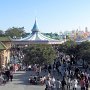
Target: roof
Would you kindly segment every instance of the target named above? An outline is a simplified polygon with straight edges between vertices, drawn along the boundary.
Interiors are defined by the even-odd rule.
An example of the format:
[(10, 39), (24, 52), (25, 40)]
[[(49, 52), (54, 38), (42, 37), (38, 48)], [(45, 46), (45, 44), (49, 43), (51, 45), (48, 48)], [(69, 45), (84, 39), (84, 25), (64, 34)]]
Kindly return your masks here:
[(6, 49), (6, 47), (1, 41), (0, 43), (0, 50), (2, 50)]
[[(55, 42), (55, 39), (52, 39), (43, 35), (43, 34), (39, 32), (35, 32), (33, 35), (33, 33), (24, 38), (18, 39), (13, 39), (13, 41), (53, 41), (54, 40)], [(56, 39), (56, 41), (57, 41), (57, 40)]]
[(0, 39), (0, 41), (11, 41), (10, 37), (6, 36), (1, 36)]
[(36, 19), (34, 25), (32, 29), (32, 33), (37, 32), (40, 30), (38, 29)]
[(37, 26), (36, 19), (33, 27), (31, 30), (33, 32), (27, 36), (27, 37), (19, 39), (12, 39), (12, 41), (16, 42), (14, 41), (19, 42), (20, 40), (23, 44), (24, 41), (26, 43), (27, 42), (31, 43), (29, 42), (34, 43), (36, 44), (37, 43), (41, 44), (39, 43), (45, 43), (43, 42), (47, 43), (51, 43), (49, 44), (54, 43), (52, 44), (56, 43), (60, 43), (60, 44), (64, 42), (63, 40), (58, 40), (50, 38), (42, 34), (39, 30)]
[(56, 40), (48, 37), (47, 37), (41, 33), (40, 32), (37, 26), (36, 19), (33, 27), (31, 31), (33, 32), (27, 36), (27, 37), (19, 39), (11, 39), (14, 41), (50, 41), (54, 40), (54, 41)]

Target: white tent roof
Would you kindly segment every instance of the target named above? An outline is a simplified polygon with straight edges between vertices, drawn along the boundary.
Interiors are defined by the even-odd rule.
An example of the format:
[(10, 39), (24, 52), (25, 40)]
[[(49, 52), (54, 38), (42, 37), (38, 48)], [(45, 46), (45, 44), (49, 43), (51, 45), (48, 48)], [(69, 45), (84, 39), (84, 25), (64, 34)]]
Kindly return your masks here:
[(25, 38), (17, 39), (12, 39), (12, 41), (28, 41), (39, 42), (37, 41), (41, 42), (45, 42), (43, 41), (47, 42), (45, 41), (54, 42), (62, 42), (64, 41), (52, 39), (48, 37), (47, 37), (40, 32), (37, 26), (36, 19), (33, 27), (32, 30), (31, 28), (32, 33), (26, 37)]

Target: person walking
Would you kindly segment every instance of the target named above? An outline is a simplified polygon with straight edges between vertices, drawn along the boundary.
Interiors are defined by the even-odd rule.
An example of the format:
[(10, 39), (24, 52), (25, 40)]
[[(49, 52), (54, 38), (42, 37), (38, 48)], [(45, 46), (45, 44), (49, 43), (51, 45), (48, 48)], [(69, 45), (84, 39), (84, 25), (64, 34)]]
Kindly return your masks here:
[(85, 90), (85, 81), (82, 77), (80, 81), (81, 89), (81, 90)]
[(88, 90), (89, 82), (88, 78), (85, 76), (85, 84), (86, 90)]
[(7, 76), (7, 81), (9, 81), (10, 75), (10, 70), (7, 69), (5, 72), (6, 78)]
[(50, 64), (49, 63), (48, 69), (48, 73), (52, 74), (51, 73), (51, 70), (52, 68)]
[(67, 90), (70, 90), (71, 80), (68, 76), (67, 79)]
[(61, 82), (62, 86), (62, 90), (66, 90), (65, 89), (66, 82), (64, 76), (63, 79)]
[(10, 79), (12, 82), (13, 76), (13, 71), (11, 69), (10, 74)]
[(56, 87), (55, 82), (56, 81), (54, 77), (52, 77), (50, 81), (51, 85), (51, 90), (55, 90)]
[(61, 83), (59, 79), (57, 79), (55, 83), (56, 85), (56, 90), (60, 90), (61, 86)]
[(73, 90), (76, 90), (77, 88), (78, 83), (77, 79), (74, 79), (72, 82), (72, 84)]
[(45, 90), (51, 90), (51, 86), (50, 79), (48, 76), (45, 83), (46, 85), (46, 86)]

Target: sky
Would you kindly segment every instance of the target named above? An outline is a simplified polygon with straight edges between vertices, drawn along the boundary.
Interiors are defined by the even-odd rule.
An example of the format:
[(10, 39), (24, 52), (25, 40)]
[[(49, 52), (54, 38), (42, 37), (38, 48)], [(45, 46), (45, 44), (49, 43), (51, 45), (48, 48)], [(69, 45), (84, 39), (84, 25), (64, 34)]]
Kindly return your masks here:
[(90, 0), (0, 0), (0, 30), (6, 31), (5, 30), (9, 29), (7, 28), (16, 27), (25, 27), (25, 31), (27, 32), (31, 32), (31, 30), (35, 21), (35, 17), (37, 20), (37, 24), (40, 31), (44, 33), (51, 32), (61, 32), (74, 30), (78, 29), (80, 30), (84, 30), (86, 26), (90, 32)]

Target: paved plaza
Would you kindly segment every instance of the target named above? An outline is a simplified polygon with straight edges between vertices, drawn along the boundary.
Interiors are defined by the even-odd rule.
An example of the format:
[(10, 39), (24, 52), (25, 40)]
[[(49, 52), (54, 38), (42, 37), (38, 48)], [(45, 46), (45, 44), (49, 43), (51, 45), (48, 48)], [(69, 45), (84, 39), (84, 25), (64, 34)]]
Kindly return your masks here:
[(44, 90), (45, 88), (45, 86), (31, 85), (29, 85), (28, 80), (30, 73), (30, 72), (19, 71), (14, 74), (14, 78), (12, 82), (8, 82), (7, 84), (0, 86), (0, 90)]
[[(45, 90), (45, 85), (41, 86), (43, 85), (30, 85), (28, 81), (29, 77), (32, 73), (33, 72), (27, 71), (28, 72), (22, 71), (18, 71), (14, 74), (14, 78), (12, 82), (10, 81), (4, 85), (2, 85), (0, 86), (0, 90)], [(80, 90), (80, 86), (79, 85), (77, 90)], [(71, 86), (71, 90), (74, 90), (72, 88)], [(89, 88), (89, 90), (90, 90), (90, 89)]]
[[(27, 71), (28, 72), (22, 71), (18, 71), (14, 74), (14, 78), (12, 82), (10, 81), (6, 84), (5, 85), (1, 85), (0, 88), (0, 90), (45, 90), (45, 85), (41, 86), (43, 85), (30, 85), (28, 81), (29, 77), (32, 73), (33, 72)], [(79, 85), (77, 90), (80, 90), (80, 86)], [(72, 90), (72, 86), (71, 89)]]

